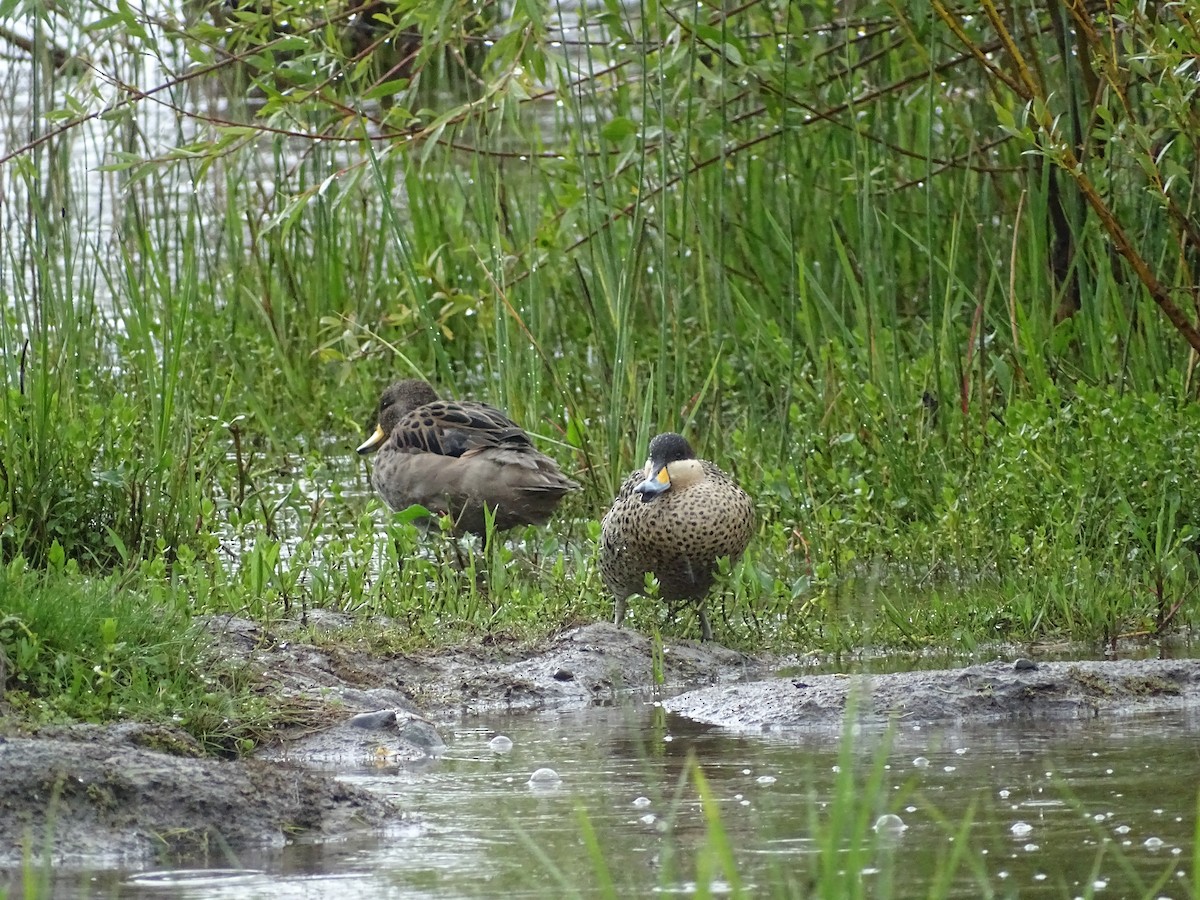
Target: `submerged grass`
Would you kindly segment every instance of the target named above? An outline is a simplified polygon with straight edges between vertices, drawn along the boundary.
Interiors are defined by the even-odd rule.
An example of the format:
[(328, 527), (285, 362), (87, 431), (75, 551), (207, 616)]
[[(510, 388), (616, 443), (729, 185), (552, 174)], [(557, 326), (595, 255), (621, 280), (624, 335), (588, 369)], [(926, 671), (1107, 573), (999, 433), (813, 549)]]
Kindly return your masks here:
[[(0, 409), (0, 558), (23, 574), (9, 591), (50, 592), (60, 578), (88, 621), (106, 621), (127, 596), (174, 604), (166, 623), (180, 631), (194, 613), (233, 612), (265, 621), (318, 606), (389, 617), (414, 646), (497, 632), (530, 635), (611, 612), (592, 560), (600, 515), (655, 431), (681, 430), (750, 490), (761, 514), (758, 535), (713, 602), (723, 643), (793, 652), (1061, 639), (1107, 642), (1194, 626), (1200, 541), (1195, 360), (1184, 299), (1194, 302), (1194, 228), (1193, 86), (1184, 73), (1194, 36), (1174, 11), (1152, 23), (1134, 5), (1106, 12), (1122, 29), (1086, 28), (1073, 6), (1029, 15), (1019, 79), (988, 61), (1009, 36), (999, 18), (962, 21), (940, 6), (867, 5), (853, 24), (831, 8), (751, 5), (710, 19), (699, 7), (545, 9), (524, 4), (500, 24), (467, 3), (436, 13), (410, 1), (357, 32), (298, 1), (285, 34), (255, 10), (201, 9), (182, 27), (121, 7), (100, 21), (86, 4), (56, 10), (5, 10), (5, 21), (51, 47), (58, 67), (6, 65), (0, 118), (8, 135), (0, 271), (4, 384)], [(412, 373), (510, 410), (583, 485), (550, 527), (492, 543), (466, 573), (449, 566), (446, 544), (384, 514), (352, 452), (384, 382)], [(696, 635), (695, 614), (642, 601), (631, 608), (635, 627)], [(66, 63), (112, 59), (114, 89)], [(1140, 53), (1108, 52), (1117, 32)], [(1060, 52), (1066, 28), (1082, 49)], [(1160, 86), (1143, 97), (1134, 74)]]

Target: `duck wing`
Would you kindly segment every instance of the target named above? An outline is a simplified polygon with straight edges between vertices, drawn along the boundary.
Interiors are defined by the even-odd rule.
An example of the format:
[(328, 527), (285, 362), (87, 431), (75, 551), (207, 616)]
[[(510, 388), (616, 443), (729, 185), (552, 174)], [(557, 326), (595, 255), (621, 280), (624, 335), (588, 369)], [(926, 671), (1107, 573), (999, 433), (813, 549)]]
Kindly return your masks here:
[(486, 404), (467, 401), (437, 401), (415, 408), (399, 422), (393, 431), (390, 439), (397, 449), (406, 452), (421, 452), (456, 458), (472, 455), (491, 449), (504, 449), (520, 452), (534, 448), (526, 432), (501, 411)]

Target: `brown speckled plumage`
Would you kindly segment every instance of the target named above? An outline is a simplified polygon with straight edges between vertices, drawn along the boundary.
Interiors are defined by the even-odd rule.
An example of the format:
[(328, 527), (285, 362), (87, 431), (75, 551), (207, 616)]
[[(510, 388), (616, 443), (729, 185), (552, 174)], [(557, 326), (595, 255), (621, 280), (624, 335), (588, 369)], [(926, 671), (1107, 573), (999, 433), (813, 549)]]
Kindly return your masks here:
[(627, 596), (642, 591), (646, 573), (653, 573), (658, 579), (661, 597), (669, 601), (698, 600), (703, 639), (711, 639), (711, 630), (703, 602), (713, 583), (716, 560), (728, 556), (732, 564), (742, 556), (754, 529), (754, 511), (751, 499), (731, 478), (712, 462), (696, 459), (693, 450), (681, 436), (667, 432), (651, 441), (646, 467), (628, 476), (602, 523), (600, 568), (603, 580), (616, 599), (615, 622), (622, 622)]
[(494, 510), (496, 529), (506, 529), (527, 524), (544, 525), (564, 495), (579, 488), (578, 484), (562, 474), (556, 462), (535, 448), (526, 432), (501, 411), (481, 402), (439, 400), (430, 384), (412, 378), (389, 385), (380, 398), (376, 432), (357, 449), (363, 454), (378, 449), (372, 473), (372, 483), (389, 507), (399, 511), (416, 503), (455, 520), (455, 531), (482, 534), (485, 529), (484, 507)]

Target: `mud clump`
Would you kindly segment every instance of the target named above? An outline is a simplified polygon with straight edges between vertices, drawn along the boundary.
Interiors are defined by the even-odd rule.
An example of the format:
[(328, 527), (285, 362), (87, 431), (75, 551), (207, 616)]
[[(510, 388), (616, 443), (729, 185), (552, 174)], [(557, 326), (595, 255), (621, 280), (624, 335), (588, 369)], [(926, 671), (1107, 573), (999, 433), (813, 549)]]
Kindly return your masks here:
[[(318, 839), (357, 828), (374, 827), (399, 818), (400, 810), (383, 798), (304, 769), (252, 760), (229, 761), (201, 757), (191, 737), (172, 729), (127, 724), (113, 727), (79, 726), (49, 730), (31, 736), (0, 738), (0, 866), (19, 866), (24, 858), (69, 862), (72, 858), (129, 863), (163, 857), (221, 861), (229, 850), (280, 846), (289, 838), (302, 835)], [(148, 742), (177, 752), (146, 748)]]
[(704, 688), (680, 694), (663, 703), (668, 710), (708, 724), (750, 731), (783, 728), (840, 730), (847, 719), (869, 724), (963, 721), (985, 722), (1017, 718), (1055, 719), (1112, 716), (1200, 704), (1200, 660), (1118, 660), (1114, 661), (1046, 662), (1034, 665), (997, 662), (954, 670), (920, 671), (875, 675), (817, 675), (791, 679), (778, 678), (720, 688)]

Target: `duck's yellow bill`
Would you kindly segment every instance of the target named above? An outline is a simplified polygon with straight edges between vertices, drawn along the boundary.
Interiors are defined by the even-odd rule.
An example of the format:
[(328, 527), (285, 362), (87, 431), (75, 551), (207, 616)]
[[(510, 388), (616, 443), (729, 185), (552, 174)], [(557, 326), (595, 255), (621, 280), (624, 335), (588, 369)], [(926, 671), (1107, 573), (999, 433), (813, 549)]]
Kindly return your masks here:
[(383, 442), (386, 436), (380, 425), (377, 425), (375, 430), (370, 437), (357, 448), (358, 454), (365, 454), (377, 448), (378, 445)]

